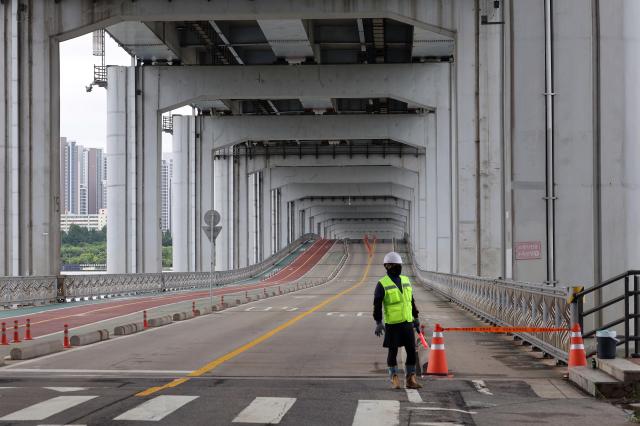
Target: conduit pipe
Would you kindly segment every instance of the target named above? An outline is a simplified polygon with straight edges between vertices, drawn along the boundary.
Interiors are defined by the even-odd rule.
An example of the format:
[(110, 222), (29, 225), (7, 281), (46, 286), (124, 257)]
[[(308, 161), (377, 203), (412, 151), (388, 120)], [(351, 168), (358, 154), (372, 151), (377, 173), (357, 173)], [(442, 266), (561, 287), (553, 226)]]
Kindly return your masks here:
[(546, 188), (545, 199), (546, 203), (547, 245), (547, 284), (552, 285), (556, 285), (555, 264), (555, 203), (556, 199), (555, 192), (554, 155), (554, 111), (553, 98), (554, 94), (553, 75), (552, 16), (552, 0), (545, 0), (544, 6), (545, 40), (545, 94), (546, 130)]

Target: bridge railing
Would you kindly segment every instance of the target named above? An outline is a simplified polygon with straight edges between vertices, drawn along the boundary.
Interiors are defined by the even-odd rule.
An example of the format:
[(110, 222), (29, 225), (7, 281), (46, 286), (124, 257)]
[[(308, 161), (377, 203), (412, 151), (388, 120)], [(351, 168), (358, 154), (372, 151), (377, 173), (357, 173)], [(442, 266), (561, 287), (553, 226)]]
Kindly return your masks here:
[[(445, 297), (495, 325), (505, 326), (556, 327), (569, 329), (572, 321), (576, 314), (574, 304), (568, 303), (570, 292), (568, 288), (556, 287), (540, 284), (433, 272), (421, 270), (413, 259), (413, 254), (410, 243), (407, 242), (407, 254), (414, 270), (416, 279)], [(568, 361), (568, 331), (549, 333), (513, 333), (525, 341), (558, 360)]]
[(349, 244), (348, 239), (342, 240), (343, 248), (343, 254), (340, 260), (332, 272), (328, 276), (320, 278), (312, 279), (306, 279), (297, 281), (302, 284), (320, 285), (328, 282), (334, 279), (342, 269), (346, 263), (350, 256), (350, 248)]
[[(0, 305), (5, 306), (39, 304), (78, 298), (95, 298), (109, 296), (142, 294), (202, 288), (208, 287), (212, 277), (209, 272), (170, 272), (166, 273), (110, 274), (75, 275), (32, 277), (0, 277)], [(213, 281), (216, 287), (255, 277), (280, 262), (302, 245), (319, 237), (314, 234), (305, 234), (283, 249), (261, 262), (244, 268), (226, 271), (218, 271), (213, 274)]]

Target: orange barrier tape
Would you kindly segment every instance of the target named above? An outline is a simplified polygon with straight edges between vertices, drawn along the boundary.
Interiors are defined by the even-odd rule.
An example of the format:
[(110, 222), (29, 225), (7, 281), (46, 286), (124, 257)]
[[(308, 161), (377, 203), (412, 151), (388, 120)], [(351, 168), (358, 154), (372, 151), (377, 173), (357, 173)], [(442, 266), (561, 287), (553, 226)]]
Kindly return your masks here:
[(533, 333), (558, 332), (571, 331), (566, 328), (554, 328), (532, 327), (451, 327), (449, 328), (443, 328), (443, 331), (454, 332), (473, 332), (496, 333), (516, 333), (520, 332)]

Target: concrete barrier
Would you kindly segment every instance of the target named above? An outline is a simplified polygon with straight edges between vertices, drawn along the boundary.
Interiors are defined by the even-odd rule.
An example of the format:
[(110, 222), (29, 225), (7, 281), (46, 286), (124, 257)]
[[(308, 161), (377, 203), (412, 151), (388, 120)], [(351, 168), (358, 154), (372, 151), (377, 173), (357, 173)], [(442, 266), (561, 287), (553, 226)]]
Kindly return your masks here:
[(182, 321), (194, 318), (194, 312), (190, 311), (186, 312), (184, 312), (174, 313), (172, 317), (174, 322), (175, 321)]
[(109, 331), (105, 329), (71, 336), (70, 340), (71, 346), (82, 346), (91, 344), (110, 339)]
[(204, 306), (206, 307), (201, 307), (197, 309), (196, 308), (195, 315), (198, 316), (207, 315), (212, 313), (212, 307)]
[(172, 317), (169, 315), (164, 316), (150, 319), (149, 318), (148, 323), (149, 327), (157, 327), (166, 325), (172, 323)]
[(30, 345), (26, 345), (22, 347), (14, 348), (11, 350), (10, 355), (12, 360), (26, 360), (64, 351), (62, 339), (57, 339), (55, 340), (35, 343)]
[(140, 323), (131, 323), (118, 326), (114, 328), (114, 335), (118, 336), (127, 335), (139, 332), (144, 330), (144, 325), (141, 321)]

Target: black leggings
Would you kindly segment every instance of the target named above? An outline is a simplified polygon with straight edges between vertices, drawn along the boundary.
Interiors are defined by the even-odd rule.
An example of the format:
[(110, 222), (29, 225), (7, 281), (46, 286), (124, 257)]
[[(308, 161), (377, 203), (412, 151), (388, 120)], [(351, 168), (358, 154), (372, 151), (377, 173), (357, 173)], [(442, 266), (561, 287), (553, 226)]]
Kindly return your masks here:
[[(416, 361), (416, 352), (415, 343), (413, 342), (405, 348), (407, 355), (406, 361), (406, 365), (415, 365)], [(389, 367), (397, 367), (397, 360), (398, 348), (396, 347), (394, 348), (388, 348), (388, 354), (387, 363)]]

